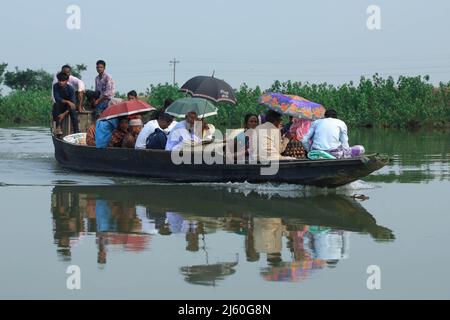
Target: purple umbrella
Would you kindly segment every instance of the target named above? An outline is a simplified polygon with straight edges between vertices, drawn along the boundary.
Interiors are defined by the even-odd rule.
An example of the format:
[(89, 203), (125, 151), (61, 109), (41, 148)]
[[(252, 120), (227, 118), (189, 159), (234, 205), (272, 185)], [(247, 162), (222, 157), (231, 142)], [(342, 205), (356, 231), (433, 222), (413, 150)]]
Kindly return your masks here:
[(293, 95), (286, 95), (278, 93), (266, 93), (259, 97), (259, 104), (263, 105), (274, 111), (291, 116), (310, 120), (314, 120), (319, 119), (324, 117), (325, 109), (322, 105), (308, 100), (302, 97)]

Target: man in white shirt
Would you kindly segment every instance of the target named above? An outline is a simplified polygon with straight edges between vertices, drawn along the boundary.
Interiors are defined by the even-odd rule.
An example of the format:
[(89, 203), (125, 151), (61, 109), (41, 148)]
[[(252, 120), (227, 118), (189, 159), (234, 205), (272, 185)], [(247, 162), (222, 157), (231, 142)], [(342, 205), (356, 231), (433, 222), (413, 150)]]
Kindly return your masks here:
[[(194, 125), (198, 118), (197, 113), (192, 111), (186, 114), (186, 119), (176, 124), (171, 131), (168, 137), (165, 150), (171, 151), (174, 150), (182, 150), (185, 142), (191, 142), (198, 143), (202, 141), (202, 138), (196, 135), (194, 131)], [(200, 127), (201, 130), (201, 124)]]
[[(78, 112), (80, 112), (85, 111), (83, 107), (83, 102), (85, 91), (85, 85), (83, 81), (76, 77), (72, 75), (71, 74), (71, 68), (69, 65), (66, 65), (62, 66), (61, 71), (69, 76), (68, 84), (72, 86), (77, 93), (78, 104), (77, 106)], [(58, 82), (56, 75), (55, 75), (53, 79), (52, 86)], [(52, 99), (55, 104), (55, 102), (54, 93), (52, 89)]]
[(138, 149), (146, 149), (146, 145), (147, 139), (151, 134), (155, 132), (156, 129), (159, 129), (164, 132), (167, 136), (177, 123), (177, 121), (173, 121), (173, 117), (165, 113), (159, 115), (157, 120), (148, 121), (139, 134), (136, 141), (135, 148)]
[(311, 126), (308, 132), (301, 141), (304, 147), (308, 152), (311, 150), (320, 150), (328, 152), (337, 158), (345, 158), (359, 155), (365, 152), (363, 146), (353, 146), (351, 149), (348, 142), (347, 125), (341, 120), (337, 119), (337, 112), (331, 108), (325, 112), (325, 118), (314, 121)]

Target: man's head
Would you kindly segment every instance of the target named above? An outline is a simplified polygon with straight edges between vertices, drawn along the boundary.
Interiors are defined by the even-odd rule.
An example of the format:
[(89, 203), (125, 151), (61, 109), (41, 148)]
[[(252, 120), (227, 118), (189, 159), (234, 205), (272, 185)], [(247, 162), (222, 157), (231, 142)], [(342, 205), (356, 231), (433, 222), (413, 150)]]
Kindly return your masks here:
[(72, 69), (69, 65), (65, 64), (67, 65), (63, 65), (61, 68), (61, 72), (62, 72), (68, 75), (69, 76), (71, 75), (71, 71)]
[(163, 108), (165, 109), (171, 105), (174, 101), (173, 99), (169, 98), (168, 98), (164, 100), (164, 106)]
[(191, 111), (187, 113), (185, 117), (187, 123), (192, 127), (193, 127), (196, 120), (198, 120), (198, 117), (196, 112), (195, 111)]
[(268, 110), (266, 114), (266, 122), (268, 122), (272, 123), (275, 127), (279, 127), (281, 123), (281, 114), (278, 113), (272, 110)]
[(99, 74), (103, 74), (105, 69), (106, 65), (105, 61), (101, 60), (98, 60), (96, 63), (96, 69)]
[(337, 120), (337, 112), (333, 109), (330, 109), (326, 110), (326, 111), (324, 115), (325, 118), (336, 118)]
[(127, 98), (129, 101), (136, 100), (137, 100), (137, 92), (135, 90), (131, 90), (131, 91), (127, 93)]
[(61, 87), (65, 87), (67, 84), (69, 77), (66, 73), (61, 72), (57, 74), (57, 77), (58, 83)]
[(174, 101), (173, 99), (168, 98), (164, 100), (164, 105), (158, 110), (162, 113), (166, 112), (165, 111)]
[(171, 123), (172, 123), (173, 119), (174, 118), (170, 115), (166, 113), (163, 113), (158, 116), (158, 124), (160, 128), (164, 130), (164, 129), (168, 128)]
[(128, 129), (129, 125), (129, 121), (127, 117), (122, 117), (124, 118), (119, 118), (119, 126), (118, 126), (121, 131), (126, 132)]
[(133, 134), (133, 135), (137, 135), (140, 133), (143, 124), (142, 119), (138, 118), (134, 119), (129, 120), (129, 132)]

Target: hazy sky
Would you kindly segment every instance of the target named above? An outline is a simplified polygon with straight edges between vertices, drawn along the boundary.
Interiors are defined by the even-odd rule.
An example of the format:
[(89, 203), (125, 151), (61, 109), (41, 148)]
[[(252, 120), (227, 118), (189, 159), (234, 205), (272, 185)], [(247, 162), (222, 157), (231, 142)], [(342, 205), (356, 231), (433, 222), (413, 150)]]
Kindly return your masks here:
[[(450, 80), (450, 1), (386, 0), (316, 0), (312, 1), (292, 0), (217, 0), (127, 1), (47, 0), (33, 1), (16, 0), (2, 2), (0, 6), (0, 31), (1, 37), (0, 62), (9, 62), (9, 68), (41, 68), (54, 73), (65, 63), (86, 63), (89, 70), (82, 75), (89, 88), (94, 84), (96, 59), (104, 59), (107, 63), (107, 70), (114, 78), (117, 90), (124, 92), (133, 89), (144, 91), (150, 83), (172, 82), (172, 71), (169, 61), (175, 56), (180, 62), (177, 66), (177, 82), (181, 84), (195, 75), (215, 73), (217, 77), (225, 80), (235, 87), (244, 82), (251, 86), (259, 85), (265, 89), (275, 80), (294, 80), (339, 84), (378, 72), (384, 76), (429, 74), (433, 83)], [(369, 15), (365, 10), (373, 3), (381, 8), (381, 30), (370, 31), (365, 25)], [(70, 30), (65, 26), (69, 15), (65, 12), (69, 5), (78, 5), (81, 10), (81, 30)]]

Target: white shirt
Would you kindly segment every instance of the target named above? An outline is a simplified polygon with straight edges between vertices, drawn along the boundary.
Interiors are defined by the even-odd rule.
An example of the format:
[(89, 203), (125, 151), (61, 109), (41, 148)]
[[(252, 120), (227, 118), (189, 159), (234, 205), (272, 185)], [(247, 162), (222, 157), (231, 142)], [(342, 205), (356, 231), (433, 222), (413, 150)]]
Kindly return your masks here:
[(169, 135), (170, 131), (174, 128), (177, 123), (177, 121), (172, 121), (168, 128), (164, 129), (164, 130), (160, 128), (160, 127), (157, 120), (152, 120), (148, 122), (147, 122), (143, 128), (142, 129), (137, 138), (135, 146), (136, 149), (146, 149), (146, 141), (147, 139), (157, 128), (161, 130), (168, 135)]
[(165, 150), (171, 151), (174, 150), (181, 150), (183, 147), (183, 141), (189, 141), (200, 142), (202, 138), (198, 138), (193, 132), (193, 130), (191, 134), (187, 128), (187, 124), (186, 120), (177, 123), (170, 132), (169, 136), (167, 141)]
[[(80, 92), (85, 91), (85, 86), (84, 82), (80, 79), (74, 76), (70, 75), (68, 80), (68, 84), (72, 86), (75, 90), (76, 91)], [(52, 86), (58, 82), (57, 75), (55, 75), (53, 79)], [(53, 93), (53, 88), (52, 91), (52, 99), (55, 104), (54, 94)]]
[[(349, 148), (347, 131), (347, 127), (345, 123), (341, 120), (333, 118), (323, 118), (325, 119), (320, 119), (313, 122), (307, 134), (303, 137), (302, 142), (303, 145), (308, 152), (310, 149), (317, 150), (324, 150), (322, 151), (332, 150), (340, 147)], [(312, 145), (308, 142), (312, 139)]]

